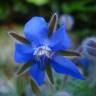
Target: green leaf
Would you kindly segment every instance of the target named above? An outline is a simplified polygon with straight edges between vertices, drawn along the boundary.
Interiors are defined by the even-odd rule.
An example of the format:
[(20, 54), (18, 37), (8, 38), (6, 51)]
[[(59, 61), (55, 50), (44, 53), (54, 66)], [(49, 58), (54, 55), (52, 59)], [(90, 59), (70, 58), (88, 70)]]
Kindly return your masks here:
[(9, 32), (10, 37), (11, 36), (17, 40), (21, 42), (26, 44), (30, 44), (30, 42), (25, 38), (21, 36), (14, 32)]
[(22, 0), (13, 0), (12, 3), (13, 1), (13, 5), (14, 11), (19, 12), (22, 14), (25, 14), (23, 15), (27, 14), (28, 10), (28, 6), (27, 8), (26, 3), (23, 3)]
[(18, 95), (16, 96), (25, 96), (23, 95), (19, 95), (22, 94), (24, 92), (25, 88), (24, 89), (25, 81), (23, 80), (24, 79), (19, 77), (17, 78), (16, 79), (16, 91)]
[(7, 6), (5, 5), (7, 4), (2, 4), (0, 1), (0, 20), (6, 20), (6, 18), (8, 18), (10, 11), (9, 7)]
[(50, 1), (48, 0), (26, 0), (27, 2), (35, 4), (39, 6), (46, 4)]
[(32, 64), (32, 62), (30, 61), (28, 62), (22, 66), (21, 67), (18, 71), (17, 74), (20, 75), (24, 74)]
[(65, 13), (71, 13), (76, 11), (85, 12), (96, 12), (96, 6), (92, 5), (94, 6), (85, 6), (88, 4), (92, 3), (92, 0), (81, 0), (83, 1), (79, 0), (75, 0), (74, 2), (68, 3), (64, 3), (62, 4), (62, 8)]
[(71, 51), (61, 51), (63, 50), (59, 51), (56, 53), (63, 56), (80, 56), (80, 53)]
[(58, 19), (58, 15), (55, 13), (56, 14), (52, 14), (54, 15), (52, 16), (50, 21), (49, 24), (49, 28), (48, 37), (49, 37), (54, 33), (52, 32), (56, 31), (57, 23)]
[(62, 81), (62, 89), (64, 89), (68, 79), (68, 76), (64, 76), (63, 80)]
[(47, 65), (46, 71), (49, 79), (52, 84), (54, 84), (53, 74), (51, 66)]
[(31, 79), (30, 81), (32, 90), (37, 96), (40, 96), (41, 93), (39, 87), (35, 82), (35, 81)]

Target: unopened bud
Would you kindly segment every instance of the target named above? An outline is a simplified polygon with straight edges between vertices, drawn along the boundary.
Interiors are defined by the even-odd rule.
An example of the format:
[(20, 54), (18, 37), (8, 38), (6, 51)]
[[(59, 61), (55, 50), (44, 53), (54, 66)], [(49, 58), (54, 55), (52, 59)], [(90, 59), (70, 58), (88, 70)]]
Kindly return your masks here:
[(82, 44), (83, 54), (87, 57), (92, 60), (96, 60), (96, 38), (94, 37), (90, 37), (92, 38), (88, 38), (85, 40), (84, 41)]
[(72, 29), (74, 24), (74, 19), (71, 15), (67, 14), (62, 15), (60, 18), (60, 22), (59, 20), (60, 24), (60, 25), (64, 24), (66, 29), (67, 31), (68, 29), (68, 31)]

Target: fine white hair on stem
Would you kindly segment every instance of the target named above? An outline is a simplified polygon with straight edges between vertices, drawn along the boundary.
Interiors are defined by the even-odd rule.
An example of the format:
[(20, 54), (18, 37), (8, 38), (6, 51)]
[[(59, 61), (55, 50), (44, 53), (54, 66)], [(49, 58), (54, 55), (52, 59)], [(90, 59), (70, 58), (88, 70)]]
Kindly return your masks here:
[(91, 37), (87, 38), (83, 41), (81, 46), (83, 50), (83, 52), (82, 53), (90, 59), (95, 60), (96, 56), (96, 47), (95, 49), (96, 45), (96, 37)]

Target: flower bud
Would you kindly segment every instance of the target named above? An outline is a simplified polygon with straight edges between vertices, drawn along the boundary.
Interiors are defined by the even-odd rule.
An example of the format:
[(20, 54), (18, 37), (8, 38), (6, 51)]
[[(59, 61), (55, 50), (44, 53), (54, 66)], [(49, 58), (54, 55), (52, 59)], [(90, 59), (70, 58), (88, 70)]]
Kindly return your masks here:
[(71, 15), (67, 14), (62, 15), (60, 18), (60, 22), (59, 20), (60, 25), (64, 24), (66, 29), (67, 31), (68, 29), (68, 31), (72, 29), (74, 24), (74, 19)]
[(83, 73), (86, 81), (88, 85), (88, 86), (93, 87), (96, 85), (96, 38), (94, 37), (90, 37), (92, 38), (88, 38), (84, 40), (82, 44), (77, 50), (77, 51), (82, 55), (78, 57), (73, 60), (73, 62), (79, 66)]
[(82, 44), (83, 54), (88, 58), (91, 60), (95, 60), (96, 62), (96, 38), (94, 37), (90, 37), (92, 38), (88, 38), (85, 40), (84, 41)]

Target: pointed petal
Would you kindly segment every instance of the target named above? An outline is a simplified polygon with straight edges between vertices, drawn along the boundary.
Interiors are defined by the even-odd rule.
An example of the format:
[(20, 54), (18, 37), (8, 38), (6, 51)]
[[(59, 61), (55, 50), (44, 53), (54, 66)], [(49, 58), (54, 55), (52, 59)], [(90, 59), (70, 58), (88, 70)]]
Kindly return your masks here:
[(48, 77), (51, 83), (54, 84), (53, 74), (52, 69), (50, 65), (47, 65), (46, 70)]
[(14, 56), (15, 62), (20, 63), (24, 63), (28, 62), (28, 61), (33, 59), (33, 50), (31, 46), (32, 45), (26, 45), (18, 43), (15, 44), (15, 49)]
[(55, 14), (53, 14), (49, 23), (49, 28), (48, 37), (52, 36), (53, 32), (57, 31), (56, 30), (58, 18), (58, 16), (55, 12)]
[(52, 64), (53, 67), (56, 72), (61, 73), (66, 75), (70, 75), (76, 78), (80, 79), (84, 79), (82, 75), (80, 73), (78, 69), (72, 61), (71, 61), (67, 58), (60, 56), (56, 56), (55, 55), (54, 60)]
[(20, 43), (15, 43), (15, 47), (16, 51), (17, 51), (24, 54), (32, 54), (33, 52), (34, 47), (30, 44), (31, 45), (27, 45)]
[(32, 90), (37, 96), (40, 96), (41, 93), (39, 87), (35, 82), (35, 81), (31, 79), (30, 81)]
[(21, 75), (25, 73), (27, 70), (28, 72), (28, 70), (31, 66), (32, 65), (32, 61), (28, 61), (26, 64), (22, 65), (20, 69), (18, 70), (17, 75)]
[(21, 36), (14, 32), (10, 32), (9, 35), (13, 37), (15, 39), (22, 43), (26, 44), (30, 44), (30, 43), (27, 39), (22, 36)]
[(83, 68), (88, 69), (90, 64), (91, 63), (89, 59), (85, 57), (82, 57), (78, 59), (76, 63), (78, 64), (79, 62), (79, 66), (80, 64)]
[(44, 38), (45, 40), (48, 36), (48, 27), (46, 21), (45, 22), (44, 18), (40, 17), (34, 17), (26, 23), (24, 28), (24, 32), (25, 36), (30, 42), (34, 42), (38, 44), (39, 43), (40, 43), (44, 42)]
[(29, 74), (33, 80), (38, 84), (36, 85), (42, 85), (44, 83), (45, 73), (43, 70), (40, 70), (37, 64), (33, 64), (29, 70)]
[(69, 37), (66, 31), (65, 30), (64, 25), (63, 25), (55, 32), (54, 33), (51, 39), (50, 40), (50, 46), (53, 50), (57, 51), (60, 50), (64, 50), (70, 48), (72, 45), (71, 39)]
[(55, 53), (62, 56), (80, 56), (80, 54), (78, 52), (70, 51), (65, 50), (67, 51), (61, 50)]
[(20, 52), (15, 52), (14, 57), (15, 62), (18, 64), (18, 63), (21, 64), (25, 63), (31, 59), (31, 57), (27, 56), (29, 55), (18, 53)]

